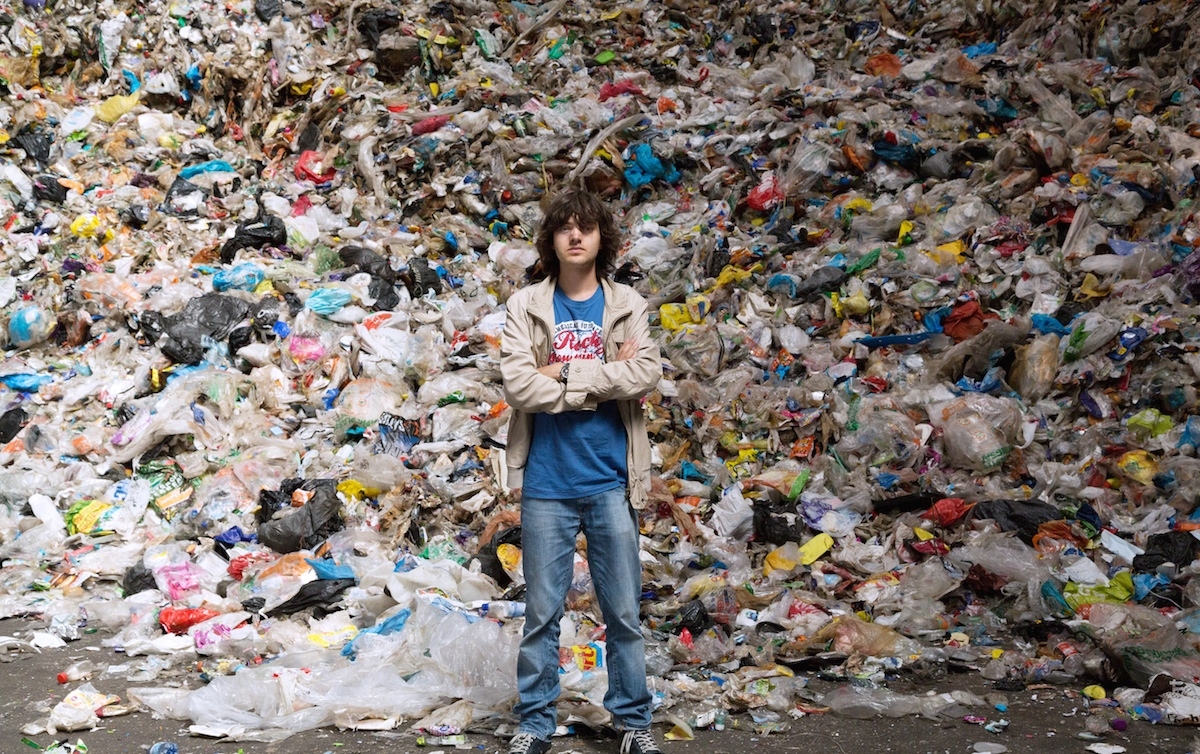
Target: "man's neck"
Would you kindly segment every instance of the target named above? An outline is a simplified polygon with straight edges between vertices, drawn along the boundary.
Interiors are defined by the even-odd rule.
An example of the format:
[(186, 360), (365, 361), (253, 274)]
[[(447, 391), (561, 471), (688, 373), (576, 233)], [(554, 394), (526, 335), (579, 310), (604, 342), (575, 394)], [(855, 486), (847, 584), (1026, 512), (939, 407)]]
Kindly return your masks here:
[(562, 268), (557, 279), (557, 285), (569, 299), (581, 301), (589, 299), (596, 291), (599, 285), (594, 266), (584, 269), (578, 270)]

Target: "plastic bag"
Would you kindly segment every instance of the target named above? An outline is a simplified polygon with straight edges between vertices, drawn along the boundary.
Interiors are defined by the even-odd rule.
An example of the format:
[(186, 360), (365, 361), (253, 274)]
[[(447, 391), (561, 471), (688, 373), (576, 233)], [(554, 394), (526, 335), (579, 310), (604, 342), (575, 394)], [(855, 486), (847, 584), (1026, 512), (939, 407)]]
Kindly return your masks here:
[(38, 306), (26, 306), (13, 313), (9, 319), (7, 328), (9, 344), (17, 348), (27, 348), (42, 342), (49, 338), (53, 331), (56, 323), (55, 319), (47, 314), (45, 310)]
[(318, 289), (312, 292), (305, 301), (305, 307), (321, 315), (332, 315), (339, 311), (349, 303), (353, 297), (351, 292), (342, 288), (327, 287)]
[(971, 707), (986, 706), (986, 702), (981, 698), (966, 691), (957, 691), (929, 696), (904, 695), (882, 688), (870, 688), (851, 686), (843, 686), (823, 696), (822, 703), (838, 716), (860, 719), (868, 719), (879, 716), (896, 718), (911, 715), (919, 715), (935, 720), (948, 720), (962, 717)]
[(237, 252), (244, 248), (262, 248), (266, 246), (281, 246), (285, 244), (287, 239), (287, 229), (282, 219), (270, 214), (255, 221), (242, 223), (238, 225), (233, 236), (223, 244), (220, 254), (221, 262), (225, 264), (232, 262)]
[(47, 725), (47, 732), (72, 731), (95, 728), (99, 723), (99, 715), (103, 713), (105, 707), (120, 702), (118, 697), (98, 692), (91, 683), (84, 683), (67, 694), (52, 710)]
[(254, 290), (264, 279), (263, 270), (253, 263), (241, 263), (227, 270), (220, 270), (213, 276), (213, 289), (219, 292), (232, 289), (243, 290)]
[(734, 485), (726, 488), (722, 493), (720, 501), (714, 506), (712, 521), (714, 527), (721, 536), (744, 540), (753, 533), (754, 511), (749, 502), (743, 497), (739, 486)]
[(337, 431), (343, 433), (351, 429), (368, 427), (379, 421), (382, 415), (396, 413), (400, 390), (390, 383), (382, 379), (373, 379), (364, 377), (352, 381), (345, 386), (339, 395), (335, 405), (339, 415), (334, 425)]
[(168, 606), (159, 613), (159, 621), (165, 631), (175, 634), (185, 634), (193, 626), (218, 616), (221, 613), (205, 608), (177, 608)]
[(1047, 395), (1053, 386), (1059, 364), (1059, 338), (1051, 333), (1037, 338), (1029, 344), (1018, 348), (1008, 379), (1009, 384), (1028, 402), (1033, 403)]
[(1071, 363), (1083, 358), (1101, 349), (1118, 334), (1121, 328), (1121, 323), (1097, 312), (1091, 312), (1073, 322), (1070, 334), (1062, 339), (1060, 346), (1061, 358), (1064, 363)]
[(179, 363), (196, 365), (203, 357), (207, 346), (205, 338), (220, 341), (230, 337), (236, 327), (246, 320), (251, 310), (248, 303), (232, 296), (213, 293), (189, 299), (180, 313), (164, 317), (156, 312), (149, 312), (141, 317), (142, 331), (156, 340), (159, 332), (168, 336), (158, 344), (164, 355)]
[(243, 669), (234, 675), (215, 677), (206, 685), (195, 690), (163, 688), (130, 689), (130, 698), (159, 714), (175, 719), (192, 720), (196, 728), (210, 734), (233, 736), (240, 740), (280, 741), (296, 732), (317, 728), (333, 723), (334, 715), (330, 709), (301, 706), (298, 710), (293, 703), (293, 691), (305, 671), (275, 664), (268, 668)]
[(1048, 566), (1041, 562), (1036, 551), (1016, 537), (991, 533), (979, 533), (969, 538), (966, 544), (951, 551), (945, 558), (966, 572), (973, 565), (977, 565), (989, 572), (1005, 579), (1021, 582), (1028, 582), (1038, 586), (1050, 576)]
[[(341, 504), (337, 494), (335, 480), (287, 480), (278, 491), (263, 490), (260, 494), (259, 522), (258, 533), (260, 542), (280, 553), (293, 553), (300, 549), (312, 549), (345, 525), (339, 513)], [(289, 511), (293, 500), (303, 500), (298, 509), (278, 515), (279, 511)]]
[(864, 655), (874, 657), (887, 657), (917, 655), (921, 653), (920, 644), (888, 627), (873, 623), (867, 623), (851, 616), (841, 616), (825, 626), (812, 637), (809, 646), (828, 646), (829, 650), (840, 653)]
[(962, 400), (930, 407), (930, 421), (943, 430), (943, 447), (952, 463), (984, 472), (998, 469), (1012, 450), (1012, 446), (998, 427), (971, 407), (967, 402)]

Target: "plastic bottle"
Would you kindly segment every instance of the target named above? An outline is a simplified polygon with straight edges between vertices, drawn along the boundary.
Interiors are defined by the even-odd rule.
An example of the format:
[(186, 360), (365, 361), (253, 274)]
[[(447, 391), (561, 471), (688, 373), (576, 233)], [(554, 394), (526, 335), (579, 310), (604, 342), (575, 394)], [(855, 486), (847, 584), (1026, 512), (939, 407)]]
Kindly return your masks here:
[(148, 754), (179, 754), (179, 750), (177, 744), (173, 742), (167, 742), (158, 742), (150, 747)]
[(501, 619), (525, 616), (525, 602), (501, 600), (495, 600), (484, 604), (482, 608), (483, 615), (492, 618)]
[(82, 680), (90, 678), (96, 669), (95, 664), (90, 661), (84, 660), (72, 664), (63, 671), (57, 674), (57, 683), (62, 684)]

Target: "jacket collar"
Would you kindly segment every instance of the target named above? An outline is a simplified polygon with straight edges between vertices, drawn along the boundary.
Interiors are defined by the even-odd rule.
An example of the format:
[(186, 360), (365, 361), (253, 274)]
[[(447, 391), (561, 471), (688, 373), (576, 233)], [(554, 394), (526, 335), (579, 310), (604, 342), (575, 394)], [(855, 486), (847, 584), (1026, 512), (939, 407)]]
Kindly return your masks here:
[[(529, 307), (529, 311), (552, 325), (554, 321), (553, 296), (556, 284), (556, 278), (547, 278), (534, 284)], [(631, 311), (631, 306), (624, 290), (604, 277), (600, 282), (604, 292), (606, 310), (610, 311), (614, 319)]]

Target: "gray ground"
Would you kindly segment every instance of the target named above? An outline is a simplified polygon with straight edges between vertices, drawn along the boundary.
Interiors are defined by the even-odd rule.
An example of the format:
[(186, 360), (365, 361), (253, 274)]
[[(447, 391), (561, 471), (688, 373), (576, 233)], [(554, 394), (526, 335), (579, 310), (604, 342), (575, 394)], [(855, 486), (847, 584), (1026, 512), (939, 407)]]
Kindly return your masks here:
[[(723, 732), (699, 731), (692, 742), (664, 741), (666, 754), (698, 754), (712, 752), (799, 752), (827, 754), (903, 753), (958, 754), (972, 753), (975, 742), (1001, 743), (1013, 754), (1085, 753), (1096, 742), (1079, 739), (1089, 710), (1075, 687), (1047, 687), (1008, 694), (1008, 726), (1002, 733), (989, 733), (980, 725), (958, 720), (936, 722), (921, 718), (855, 720), (829, 715), (811, 715), (791, 722), (788, 732), (756, 737), (746, 716), (730, 718), (730, 728)], [(147, 712), (105, 719), (97, 730), (31, 738), (45, 748), (56, 740), (85, 741), (90, 754), (139, 754), (158, 740), (176, 741), (181, 754), (273, 754), (277, 752), (291, 754), (431, 754), (444, 746), (418, 746), (415, 735), (403, 732), (360, 732), (326, 729), (298, 734), (279, 744), (225, 743), (189, 736), (185, 722), (155, 719)], [(58, 685), (54, 676), (77, 658), (88, 658), (105, 665), (125, 662), (127, 658), (104, 648), (94, 651), (103, 636), (93, 633), (63, 648), (36, 653), (0, 652), (0, 754), (30, 753), (35, 750), (21, 743), (23, 726), (47, 716), (51, 708), (77, 684)], [(1125, 733), (1109, 733), (1101, 743), (1122, 746), (1131, 754), (1200, 752), (1192, 743), (1200, 730), (1132, 721)], [(905, 694), (963, 689), (982, 695), (995, 692), (977, 673), (959, 673), (923, 686), (899, 679), (888, 684), (890, 689)], [(618, 741), (599, 735), (580, 735), (555, 739), (554, 754), (617, 752)], [(468, 748), (478, 751), (504, 752), (503, 742), (490, 735), (467, 735)], [(127, 699), (125, 679), (100, 678), (92, 680), (98, 690)], [(0, 621), (0, 635), (28, 638), (30, 626), (19, 619)], [(185, 672), (175, 677), (192, 685), (200, 683), (197, 672)], [(994, 708), (972, 711), (993, 721), (1002, 717)], [(832, 690), (834, 684), (813, 677), (811, 689)], [(668, 728), (659, 724), (655, 729), (661, 738)], [(167, 679), (134, 685), (161, 685)]]

